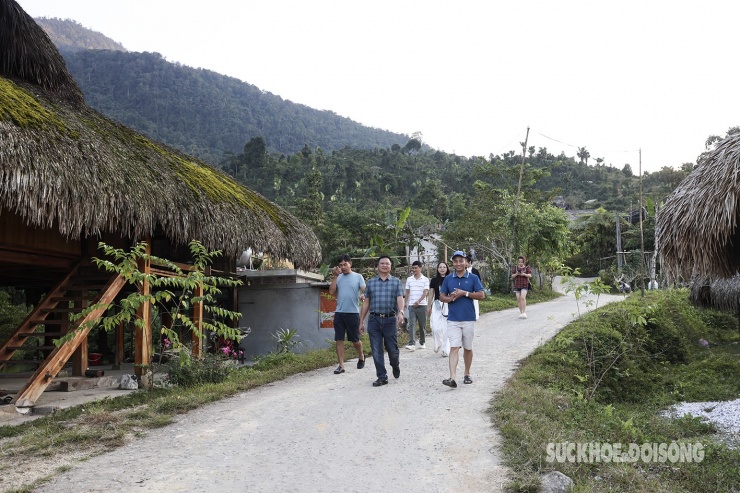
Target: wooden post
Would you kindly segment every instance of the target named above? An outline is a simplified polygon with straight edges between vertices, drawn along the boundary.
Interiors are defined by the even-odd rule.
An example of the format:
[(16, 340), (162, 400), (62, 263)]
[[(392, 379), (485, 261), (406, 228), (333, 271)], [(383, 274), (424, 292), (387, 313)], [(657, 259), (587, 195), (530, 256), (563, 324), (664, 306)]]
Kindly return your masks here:
[(120, 322), (116, 329), (115, 334), (116, 345), (115, 352), (114, 361), (112, 369), (115, 370), (120, 370), (125, 358), (124, 337), (124, 323)]
[[(151, 317), (151, 305), (147, 303), (138, 308), (137, 312), (137, 316), (143, 323), (140, 328), (137, 326), (135, 330), (135, 374), (139, 377), (145, 376), (151, 363), (152, 357), (152, 340)], [(150, 262), (147, 260), (141, 260), (139, 267), (141, 272), (148, 275), (150, 272)], [(145, 280), (141, 287), (143, 295), (150, 295), (150, 284)], [(146, 255), (151, 255), (151, 247), (150, 242), (147, 242), (146, 251)]]
[[(232, 295), (232, 302), (231, 311), (239, 311), (238, 304), (238, 286), (233, 286), (235, 287), (231, 287)], [(232, 327), (235, 329), (239, 327), (239, 319), (235, 317), (232, 321)]]
[[(194, 302), (192, 306), (193, 311), (192, 320), (197, 329), (198, 333), (194, 331), (191, 335), (192, 339), (192, 354), (194, 358), (200, 358), (202, 351), (203, 325), (202, 327), (204, 309), (203, 311), (203, 302)], [(194, 291), (194, 297), (203, 297), (203, 287), (201, 283)]]
[[(88, 342), (87, 338), (84, 338), (77, 349), (74, 353), (72, 359), (72, 376), (83, 376), (85, 371), (88, 367)], [(85, 304), (80, 301), (75, 301), (74, 303), (76, 311), (83, 309)], [(69, 323), (64, 326), (63, 332), (66, 334), (69, 328)]]
[(83, 376), (85, 371), (88, 366), (88, 342), (86, 338), (85, 340), (81, 341), (80, 345), (74, 354), (72, 361), (72, 376)]

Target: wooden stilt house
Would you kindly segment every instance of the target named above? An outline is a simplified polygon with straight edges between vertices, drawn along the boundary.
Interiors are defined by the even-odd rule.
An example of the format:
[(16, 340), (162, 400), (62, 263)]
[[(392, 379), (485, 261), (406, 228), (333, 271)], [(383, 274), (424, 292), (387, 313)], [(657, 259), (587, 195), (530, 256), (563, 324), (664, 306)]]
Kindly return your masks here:
[[(122, 248), (146, 239), (153, 255), (184, 263), (189, 258), (187, 244), (196, 239), (212, 250), (223, 250), (222, 262), (213, 267), (227, 273), (234, 272), (236, 257), (247, 247), (293, 261), (296, 266), (312, 267), (320, 260), (320, 246), (312, 231), (283, 209), (204, 163), (146, 137), (107, 118), (85, 105), (82, 93), (66, 69), (64, 61), (44, 31), (12, 0), (0, 0), (0, 285), (23, 289), (34, 310), (9, 338), (0, 342), (0, 366), (14, 363), (13, 355), (31, 343), (45, 354), (33, 376), (15, 398), (16, 407), (30, 407), (68, 361), (73, 361), (73, 370), (79, 374), (87, 367), (87, 332), (80, 329), (72, 340), (57, 348), (51, 341), (70, 330), (69, 312), (96, 301), (115, 299), (124, 288), (124, 280), (96, 270), (89, 261), (100, 241)], [(136, 333), (136, 363), (145, 364), (151, 360), (151, 327), (145, 326)]]

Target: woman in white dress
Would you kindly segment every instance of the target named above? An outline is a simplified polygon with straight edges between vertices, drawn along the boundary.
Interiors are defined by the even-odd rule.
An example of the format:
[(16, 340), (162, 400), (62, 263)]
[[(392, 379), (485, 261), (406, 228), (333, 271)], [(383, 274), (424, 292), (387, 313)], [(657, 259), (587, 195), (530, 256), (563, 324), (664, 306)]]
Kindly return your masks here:
[(436, 275), (430, 281), (430, 288), (428, 294), (427, 313), (430, 319), (430, 323), (434, 341), (434, 352), (437, 353), (442, 349), (442, 357), (448, 357), (450, 349), (450, 343), (447, 334), (447, 320), (446, 316), (447, 310), (446, 303), (442, 303), (439, 299), (439, 290), (445, 277), (450, 274), (449, 266), (444, 262), (439, 262)]

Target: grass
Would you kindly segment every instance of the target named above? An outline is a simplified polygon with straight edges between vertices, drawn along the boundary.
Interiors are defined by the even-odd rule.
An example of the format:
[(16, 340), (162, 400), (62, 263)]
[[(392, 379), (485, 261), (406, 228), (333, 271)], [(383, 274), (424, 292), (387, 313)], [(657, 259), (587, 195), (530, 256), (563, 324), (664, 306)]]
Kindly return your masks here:
[[(0, 447), (4, 451), (0, 463), (0, 478), (11, 471), (26, 468), (30, 470), (39, 469), (39, 474), (22, 485), (5, 476), (5, 481), (0, 479), (0, 488), (6, 493), (18, 493), (30, 491), (54, 477), (54, 471), (71, 467), (67, 463), (54, 470), (41, 470), (40, 464), (53, 462), (75, 451), (88, 451), (87, 457), (117, 448), (145, 435), (147, 430), (163, 427), (172, 423), (174, 417), (207, 404), (299, 373), (332, 366), (337, 362), (334, 346), (304, 354), (269, 354), (252, 367), (238, 370), (222, 383), (183, 387), (157, 388), (114, 398), (108, 398), (68, 409), (16, 426), (0, 426)], [(516, 307), (516, 298), (512, 295), (493, 295), (480, 303), (481, 313)], [(557, 294), (540, 291), (528, 298), (531, 304), (555, 298)], [(348, 341), (345, 345), (346, 360), (358, 357), (354, 348)], [(407, 344), (409, 338), (404, 330), (399, 332), (399, 345)], [(365, 334), (362, 339), (364, 348), (369, 351), (369, 338)], [(7, 482), (13, 485), (9, 490)]]
[[(493, 403), (490, 413), (503, 438), (501, 446), (508, 466), (515, 472), (509, 491), (537, 491), (540, 474), (558, 469), (576, 481), (575, 491), (628, 491), (632, 492), (705, 491), (710, 484), (713, 491), (737, 491), (740, 479), (736, 466), (740, 455), (715, 440), (714, 428), (691, 418), (672, 421), (660, 417), (658, 411), (679, 400), (730, 399), (740, 394), (737, 322), (724, 314), (697, 312), (677, 295), (645, 301), (634, 295), (625, 302), (628, 311), (656, 305), (649, 333), (661, 336), (662, 353), (638, 364), (619, 366), (620, 375), (607, 380), (592, 400), (584, 400), (584, 390), (589, 384), (583, 361), (578, 359), (577, 337), (607, 319), (626, 320), (625, 315), (612, 305), (593, 312), (570, 324), (553, 340), (528, 357)], [(306, 371), (335, 366), (336, 351), (331, 347), (304, 354), (268, 355), (252, 368), (239, 370), (222, 383), (186, 388), (175, 387), (145, 391), (75, 407), (17, 426), (0, 426), (0, 447), (4, 452), (0, 464), (0, 477), (9, 471), (30, 468), (84, 449), (91, 456), (119, 447), (145, 435), (147, 430), (169, 425), (175, 416), (217, 400)], [(705, 445), (705, 459), (699, 464), (599, 464), (547, 462), (546, 443), (589, 441), (632, 443), (674, 441), (699, 442)], [(28, 492), (53, 477), (56, 470), (70, 466), (63, 464), (52, 470), (42, 471), (27, 484), (0, 482), (6, 493)], [(517, 307), (514, 294), (488, 296), (480, 305), (481, 313)], [(528, 305), (554, 298), (559, 294), (538, 290), (528, 295)], [(683, 333), (712, 342), (706, 350), (679, 336)], [(609, 399), (619, 394), (620, 385), (640, 399)], [(347, 360), (357, 356), (351, 343), (344, 344)], [(407, 343), (404, 330), (399, 336), (399, 345)], [(665, 361), (669, 356), (679, 359), (676, 364)], [(365, 334), (363, 347), (370, 348)], [(637, 391), (644, 386), (649, 393)]]
[[(517, 307), (517, 301), (514, 293), (493, 293), (479, 302), (480, 313), (485, 313), (493, 311), (499, 311)], [(529, 292), (527, 296), (527, 305), (549, 301), (563, 295), (553, 291), (541, 289), (536, 289)]]
[[(731, 315), (697, 310), (689, 305), (687, 292), (656, 292), (643, 298), (636, 293), (622, 303), (610, 305), (585, 316), (566, 327), (553, 339), (524, 360), (519, 370), (492, 402), (490, 413), (501, 433), (505, 463), (515, 472), (508, 491), (538, 491), (541, 475), (557, 469), (575, 481), (575, 492), (716, 492), (736, 492), (740, 487), (740, 450), (728, 448), (717, 434), (714, 427), (691, 417), (673, 420), (662, 417), (661, 411), (679, 401), (729, 400), (740, 397), (740, 364), (737, 323)], [(548, 461), (547, 445), (560, 442), (587, 443), (592, 442), (630, 444), (661, 443), (702, 444), (704, 456), (702, 462), (636, 462), (632, 463)], [(624, 354), (596, 386), (590, 368), (599, 365), (598, 354)], [(647, 314), (646, 323), (633, 325), (634, 315)], [(697, 344), (700, 337), (711, 342), (709, 349)]]

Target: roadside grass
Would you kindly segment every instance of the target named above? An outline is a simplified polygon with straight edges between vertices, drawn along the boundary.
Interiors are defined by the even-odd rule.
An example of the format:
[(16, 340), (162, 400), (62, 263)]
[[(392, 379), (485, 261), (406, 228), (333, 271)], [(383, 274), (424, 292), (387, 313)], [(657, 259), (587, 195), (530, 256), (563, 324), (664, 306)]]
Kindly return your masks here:
[[(540, 485), (540, 475), (557, 470), (574, 479), (576, 492), (737, 492), (740, 487), (740, 450), (728, 447), (713, 426), (691, 417), (673, 420), (660, 416), (672, 404), (685, 401), (730, 400), (740, 397), (740, 337), (736, 319), (730, 314), (691, 307), (686, 291), (658, 291), (642, 297), (637, 292), (621, 303), (615, 303), (589, 313), (565, 327), (557, 336), (524, 359), (520, 368), (492, 402), (490, 414), (501, 433), (505, 462), (514, 472), (508, 491), (536, 492)], [(622, 452), (627, 452), (629, 444), (678, 443), (685, 447), (701, 444), (704, 456), (700, 462), (642, 461), (633, 462), (571, 461), (554, 453), (554, 443), (622, 443)], [(709, 348), (701, 347), (699, 339), (710, 341)], [(639, 315), (645, 316), (644, 325), (639, 322)], [(606, 363), (616, 359), (610, 368)]]
[[(56, 469), (42, 472), (39, 465), (76, 454), (79, 460), (117, 448), (145, 435), (148, 430), (170, 425), (176, 416), (218, 400), (307, 371), (333, 367), (336, 363), (336, 349), (332, 346), (300, 355), (291, 353), (266, 355), (253, 366), (237, 369), (224, 382), (187, 387), (154, 388), (114, 398), (109, 398), (62, 410), (50, 415), (16, 426), (0, 426), (0, 449), (4, 450), (0, 463), (0, 477), (13, 471), (21, 471), (24, 467), (40, 469), (38, 475), (24, 484), (15, 484), (5, 476), (5, 482), (0, 478), (0, 489), (6, 493), (19, 493), (32, 491), (36, 487), (52, 479), (54, 474), (70, 467), (69, 463), (61, 461)], [(481, 313), (516, 307), (514, 294), (490, 296), (480, 304)], [(527, 299), (532, 304), (561, 296), (557, 293), (539, 290)], [(358, 356), (353, 346), (345, 342), (345, 356), (348, 361)], [(406, 330), (399, 330), (399, 345), (405, 345), (408, 341)], [(365, 353), (369, 357), (369, 338), (365, 334), (362, 338)]]
[[(493, 293), (489, 295), (484, 299), (479, 302), (480, 313), (485, 313), (493, 311), (499, 311), (517, 307), (516, 295), (513, 293)], [(529, 292), (527, 296), (527, 305), (549, 301), (563, 295), (552, 290), (536, 289)]]

